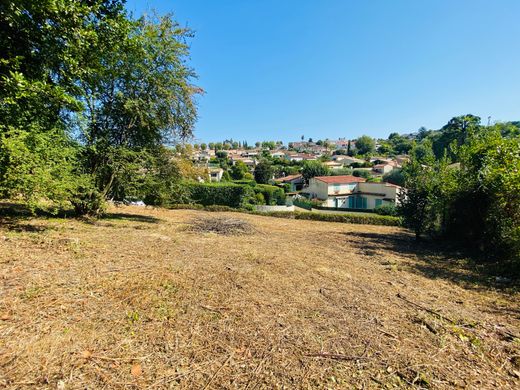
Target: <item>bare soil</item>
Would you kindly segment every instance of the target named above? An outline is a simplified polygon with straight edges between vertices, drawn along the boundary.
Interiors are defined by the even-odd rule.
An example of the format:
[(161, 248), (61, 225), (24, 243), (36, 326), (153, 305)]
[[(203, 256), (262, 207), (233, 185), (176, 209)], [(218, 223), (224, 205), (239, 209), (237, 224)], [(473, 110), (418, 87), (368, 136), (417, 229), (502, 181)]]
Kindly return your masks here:
[[(408, 232), (399, 228), (283, 219), (242, 214), (124, 207), (114, 208), (106, 218), (95, 221), (54, 218), (0, 218), (0, 387), (10, 389), (37, 388), (67, 389), (128, 388), (268, 389), (283, 388), (319, 389), (382, 388), (423, 388), (520, 389), (520, 295), (514, 288), (496, 284), (496, 279), (486, 276), (460, 256), (432, 243), (416, 243)], [(195, 222), (218, 216), (252, 228), (247, 234), (222, 234), (189, 229)]]

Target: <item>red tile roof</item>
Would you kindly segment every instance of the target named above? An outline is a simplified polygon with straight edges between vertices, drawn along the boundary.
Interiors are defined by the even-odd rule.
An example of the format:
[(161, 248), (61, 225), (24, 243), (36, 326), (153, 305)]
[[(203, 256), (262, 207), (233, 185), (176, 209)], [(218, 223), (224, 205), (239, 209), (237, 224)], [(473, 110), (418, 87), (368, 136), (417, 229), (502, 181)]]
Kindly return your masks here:
[(361, 182), (365, 182), (367, 180), (366, 179), (349, 175), (343, 175), (339, 176), (325, 176), (315, 177), (315, 179), (319, 180), (328, 184), (344, 184)]
[(300, 174), (296, 174), (294, 175), (290, 175), (283, 177), (281, 177), (274, 180), (277, 182), (284, 182), (293, 180), (301, 178), (303, 176)]

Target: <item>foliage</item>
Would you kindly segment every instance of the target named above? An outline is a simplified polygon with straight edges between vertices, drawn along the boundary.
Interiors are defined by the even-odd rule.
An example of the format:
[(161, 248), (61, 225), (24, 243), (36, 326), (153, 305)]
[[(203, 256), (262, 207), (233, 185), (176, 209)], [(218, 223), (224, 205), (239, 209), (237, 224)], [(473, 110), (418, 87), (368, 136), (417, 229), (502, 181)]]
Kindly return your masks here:
[(308, 182), (310, 178), (321, 176), (327, 176), (329, 173), (329, 168), (318, 161), (314, 161), (304, 161), (301, 173), (305, 181)]
[(248, 173), (248, 168), (246, 164), (242, 161), (236, 161), (229, 171), (230, 175), (233, 180), (243, 180), (246, 173)]
[(257, 183), (262, 184), (268, 184), (269, 180), (271, 180), (273, 176), (274, 172), (272, 166), (269, 162), (265, 161), (263, 161), (256, 165), (256, 166), (254, 170), (254, 179)]
[(158, 204), (170, 188), (157, 189), (158, 183), (153, 184), (158, 166), (152, 161), (161, 150), (162, 145), (191, 135), (196, 116), (195, 96), (202, 91), (191, 84), (195, 74), (186, 64), (189, 52), (187, 41), (193, 33), (179, 25), (169, 16), (133, 19), (124, 11), (123, 0), (68, 1), (48, 0), (41, 2), (23, 0), (16, 2), (0, 2), (1, 48), (0, 63), (0, 192), (2, 196), (23, 199), (32, 206), (41, 201), (56, 209), (71, 201), (78, 211), (92, 212), (101, 207), (98, 197), (114, 199), (145, 192)]
[[(285, 193), (283, 189), (279, 187), (275, 186), (262, 184), (258, 184), (253, 188), (256, 194), (261, 194), (267, 205), (285, 205)], [(263, 203), (258, 203), (261, 204)]]
[(288, 218), (304, 220), (310, 220), (332, 222), (375, 225), (396, 226), (400, 226), (401, 222), (400, 218), (367, 213), (366, 215), (345, 213), (329, 213), (307, 212), (296, 212), (282, 211), (280, 212), (254, 212), (254, 214), (283, 218)]
[(396, 185), (403, 187), (405, 184), (405, 179), (401, 169), (395, 168), (393, 170), (383, 175), (383, 182), (387, 182)]
[(369, 136), (365, 135), (363, 135), (356, 140), (356, 148), (359, 154), (364, 155), (372, 153), (375, 151), (375, 142), (373, 138)]
[(379, 206), (374, 209), (374, 212), (379, 215), (383, 215), (396, 216), (398, 215), (397, 207), (393, 204), (384, 204), (380, 206)]
[[(191, 202), (201, 204), (205, 206), (210, 205), (222, 205), (237, 208), (239, 207), (252, 196), (253, 192), (250, 186), (244, 185), (239, 185), (232, 183), (204, 183), (186, 182), (183, 186), (187, 188)], [(187, 202), (178, 202), (182, 204)]]
[(369, 170), (354, 169), (352, 173), (353, 176), (368, 179), (372, 177), (372, 176)]
[[(455, 118), (447, 124), (454, 147), (445, 150), (446, 157), (439, 159), (431, 152), (419, 156), (412, 150), (412, 161), (403, 168), (407, 193), (400, 209), (406, 225), (414, 229), (418, 237), (422, 234), (443, 238), (458, 239), (474, 249), (479, 249), (489, 257), (498, 256), (505, 260), (520, 262), (520, 157), (520, 138), (509, 133), (505, 136), (503, 130), (504, 126), (500, 124), (488, 127), (479, 127), (477, 117), (468, 116)], [(449, 164), (454, 158), (459, 161), (455, 164)]]

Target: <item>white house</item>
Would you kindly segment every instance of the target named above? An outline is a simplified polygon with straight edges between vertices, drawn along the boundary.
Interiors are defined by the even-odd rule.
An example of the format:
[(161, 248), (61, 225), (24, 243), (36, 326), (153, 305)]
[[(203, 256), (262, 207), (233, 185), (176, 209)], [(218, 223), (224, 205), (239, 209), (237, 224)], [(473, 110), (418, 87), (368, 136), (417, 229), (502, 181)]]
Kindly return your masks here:
[(348, 175), (343, 176), (326, 176), (311, 178), (307, 187), (301, 191), (307, 195), (312, 199), (323, 201), (322, 207), (359, 209), (372, 209), (385, 204), (398, 204), (403, 188), (389, 183), (367, 183), (365, 179)]
[(384, 174), (388, 173), (394, 169), (393, 165), (388, 163), (383, 163), (385, 164), (377, 164), (371, 169), (376, 173), (380, 174)]
[(344, 168), (343, 164), (339, 162), (329, 161), (325, 162), (322, 164), (326, 166), (330, 169), (333, 170), (339, 170)]
[(296, 174), (294, 175), (290, 175), (283, 177), (278, 178), (274, 180), (276, 184), (290, 184), (291, 188), (290, 189), (291, 193), (302, 189), (304, 183), (303, 176), (300, 174)]
[(349, 166), (353, 164), (353, 163), (357, 163), (362, 164), (366, 162), (364, 160), (353, 157), (342, 155), (334, 155), (333, 157), (332, 155), (332, 160), (341, 163), (346, 166)]
[(210, 181), (213, 182), (219, 182), (223, 179), (222, 178), (224, 171), (222, 168), (218, 167), (208, 167)]
[(285, 152), (279, 151), (274, 151), (270, 153), (271, 157), (274, 158), (284, 158), (285, 156)]

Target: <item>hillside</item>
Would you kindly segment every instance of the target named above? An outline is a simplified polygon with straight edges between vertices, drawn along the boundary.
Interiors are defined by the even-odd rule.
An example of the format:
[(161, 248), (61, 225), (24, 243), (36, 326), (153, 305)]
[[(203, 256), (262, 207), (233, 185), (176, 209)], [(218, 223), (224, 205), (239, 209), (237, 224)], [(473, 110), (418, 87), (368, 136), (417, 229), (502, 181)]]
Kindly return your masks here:
[[(133, 207), (112, 209), (110, 214), (99, 222), (59, 219), (4, 219), (0, 225), (0, 386), (6, 388), (230, 388), (376, 388), (398, 386), (424, 388), (519, 388), (520, 376), (520, 295), (512, 289), (498, 289), (494, 279), (476, 275), (462, 259), (450, 256), (433, 244), (417, 244), (411, 235), (399, 228), (281, 219), (235, 213), (214, 213), (184, 210), (155, 210)], [(226, 235), (189, 230), (192, 222), (219, 217), (248, 222), (249, 231), (240, 235)]]

